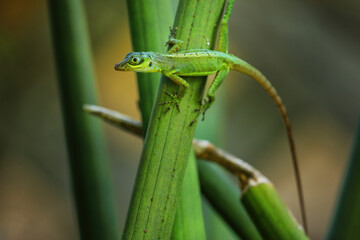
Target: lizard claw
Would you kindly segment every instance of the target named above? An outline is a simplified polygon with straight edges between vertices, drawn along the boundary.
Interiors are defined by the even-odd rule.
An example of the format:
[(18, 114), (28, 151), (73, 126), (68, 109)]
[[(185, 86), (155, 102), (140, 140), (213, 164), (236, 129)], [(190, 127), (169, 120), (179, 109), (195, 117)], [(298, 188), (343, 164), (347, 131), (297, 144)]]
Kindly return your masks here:
[(202, 108), (203, 102), (205, 100), (201, 100), (197, 103), (199, 104), (199, 108), (194, 109), (194, 112), (200, 112), (201, 110), (201, 106)]
[(197, 120), (201, 114), (202, 113), (203, 105), (204, 100), (201, 100), (197, 103), (199, 104), (199, 108), (194, 109), (194, 113), (195, 112), (197, 113), (195, 118), (191, 121), (189, 126), (192, 127), (193, 125)]
[(171, 107), (175, 105), (179, 113), (180, 113), (180, 109), (179, 105), (180, 101), (178, 98), (177, 94), (174, 91), (173, 94), (166, 92), (164, 92), (165, 94), (171, 98), (171, 100), (161, 103), (158, 104), (161, 105), (165, 105), (169, 104), (169, 105), (165, 111), (165, 115), (171, 108)]
[(209, 109), (212, 104), (214, 100), (213, 98), (209, 98), (206, 100), (204, 100), (204, 104), (201, 106), (203, 107), (202, 110), (203, 118), (202, 116), (202, 121), (206, 120), (205, 119), (205, 114), (208, 109)]
[(202, 119), (200, 120), (204, 121), (205, 119), (205, 114), (206, 112), (210, 107), (213, 102), (213, 99), (207, 99), (209, 100), (204, 99), (200, 101), (199, 100), (199, 105), (201, 106), (193, 111), (198, 113), (194, 119), (194, 120), (191, 121), (190, 126), (191, 127), (200, 116), (201, 115), (202, 115)]
[(170, 46), (176, 44), (177, 42), (175, 38), (176, 36), (176, 32), (178, 28), (179, 27), (174, 27), (173, 29), (170, 25), (169, 30), (170, 28), (170, 34), (168, 38), (169, 39), (165, 44), (165, 46)]
[(172, 28), (171, 26), (169, 27), (170, 31), (169, 39), (177, 37), (176, 36), (176, 32), (178, 29), (178, 27), (176, 27)]

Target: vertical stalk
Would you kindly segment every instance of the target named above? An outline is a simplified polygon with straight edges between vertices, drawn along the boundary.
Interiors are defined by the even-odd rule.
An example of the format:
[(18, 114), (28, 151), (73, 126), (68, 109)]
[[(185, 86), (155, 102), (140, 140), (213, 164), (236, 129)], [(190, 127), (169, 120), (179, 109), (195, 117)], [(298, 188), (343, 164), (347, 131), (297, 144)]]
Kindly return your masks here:
[(119, 239), (119, 235), (117, 221), (113, 190), (110, 178), (109, 169), (101, 127), (98, 121), (84, 112), (82, 108), (85, 103), (96, 103), (93, 67), (85, 17), (81, 0), (50, 0), (49, 4), (53, 38), (56, 58), (59, 85), (63, 111), (67, 144), (71, 169), (72, 183), (75, 196), (81, 239), (101, 239), (110, 240)]
[[(192, 143), (195, 126), (188, 126), (197, 117), (193, 110), (199, 107), (199, 102), (202, 98), (205, 81), (205, 77), (192, 77), (186, 78), (190, 85), (180, 103), (180, 114), (175, 106), (165, 114), (167, 107), (159, 104), (169, 100), (164, 92), (177, 92), (180, 86), (163, 77), (160, 86), (145, 141), (127, 220), (123, 239), (169, 239), (171, 234), (174, 221), (177, 191), (182, 181)], [(209, 1), (201, 0), (184, 0), (180, 1), (174, 26), (178, 28), (176, 37), (184, 42), (183, 49), (202, 48), (213, 47), (216, 34), (216, 28), (224, 2), (223, 0), (213, 0)]]
[(332, 240), (338, 239), (349, 240), (356, 239), (360, 239), (360, 185), (359, 187), (360, 179), (360, 119), (359, 117), (357, 131), (355, 136), (352, 156), (349, 162), (347, 171), (345, 177), (340, 196), (338, 202), (337, 207), (331, 226), (327, 239)]
[[(166, 52), (165, 43), (169, 33), (169, 27), (173, 19), (174, 14), (172, 10), (171, 1), (165, 0), (142, 0), (134, 1), (128, 0), (127, 3), (130, 25), (132, 42), (134, 51), (143, 51)], [(196, 239), (205, 239), (205, 232), (201, 204), (201, 199), (197, 171), (194, 154), (190, 154), (189, 161), (181, 190), (182, 194), (180, 194), (177, 209), (176, 222), (172, 234), (172, 239), (188, 239), (192, 237)], [(139, 104), (141, 112), (143, 125), (143, 137), (145, 135), (153, 104), (155, 100), (156, 93), (160, 80), (160, 74), (137, 73), (137, 80), (140, 100)]]

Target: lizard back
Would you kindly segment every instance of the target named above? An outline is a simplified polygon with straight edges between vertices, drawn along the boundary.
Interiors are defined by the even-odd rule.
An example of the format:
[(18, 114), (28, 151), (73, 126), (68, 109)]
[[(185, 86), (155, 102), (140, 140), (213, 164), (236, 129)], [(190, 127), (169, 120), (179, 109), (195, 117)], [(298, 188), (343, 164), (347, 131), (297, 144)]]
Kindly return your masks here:
[(168, 70), (175, 70), (177, 75), (182, 76), (205, 76), (210, 75), (216, 73), (220, 69), (226, 66), (225, 64), (225, 58), (224, 53), (215, 51), (200, 49), (192, 49), (194, 50), (181, 51), (171, 54), (167, 54), (163, 55), (168, 63), (170, 68), (172, 68)]

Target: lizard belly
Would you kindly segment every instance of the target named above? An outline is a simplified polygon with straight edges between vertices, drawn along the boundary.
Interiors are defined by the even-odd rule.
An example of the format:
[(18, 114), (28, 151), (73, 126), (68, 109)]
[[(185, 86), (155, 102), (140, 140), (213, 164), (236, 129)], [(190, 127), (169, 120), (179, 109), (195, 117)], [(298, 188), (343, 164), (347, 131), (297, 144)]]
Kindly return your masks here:
[(184, 73), (180, 72), (176, 73), (177, 75), (182, 76), (207, 76), (213, 74), (214, 74), (218, 71), (205, 71), (203, 72), (182, 72)]
[(193, 61), (186, 61), (185, 63), (175, 64), (174, 69), (176, 69), (175, 75), (176, 74), (180, 76), (205, 76), (213, 74), (217, 72), (221, 67), (221, 62), (214, 60), (216, 61), (205, 59), (198, 58), (196, 59), (190, 59)]

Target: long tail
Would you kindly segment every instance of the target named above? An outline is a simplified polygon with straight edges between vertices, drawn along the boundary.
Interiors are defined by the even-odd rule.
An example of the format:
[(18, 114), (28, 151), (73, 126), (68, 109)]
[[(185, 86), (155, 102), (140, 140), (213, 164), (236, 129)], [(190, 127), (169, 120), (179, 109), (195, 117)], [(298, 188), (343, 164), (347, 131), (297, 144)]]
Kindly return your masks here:
[(293, 137), (292, 130), (289, 118), (287, 114), (286, 109), (280, 97), (275, 89), (270, 82), (262, 73), (252, 66), (246, 62), (234, 56), (233, 63), (231, 69), (248, 75), (254, 79), (270, 96), (277, 106), (280, 111), (281, 115), (286, 127), (286, 130), (291, 152), (295, 175), (298, 192), (303, 224), (305, 232), (307, 233), (307, 224), (305, 206), (302, 184), (300, 174), (295, 146), (294, 138)]

